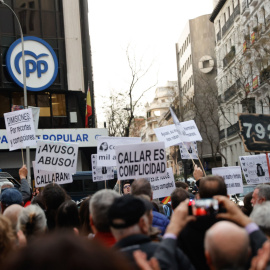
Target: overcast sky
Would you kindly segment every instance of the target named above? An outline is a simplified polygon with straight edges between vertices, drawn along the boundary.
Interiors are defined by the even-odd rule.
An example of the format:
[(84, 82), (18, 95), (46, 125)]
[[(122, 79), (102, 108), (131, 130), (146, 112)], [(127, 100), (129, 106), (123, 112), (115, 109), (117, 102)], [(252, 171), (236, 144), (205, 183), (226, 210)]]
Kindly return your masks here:
[[(138, 61), (143, 58), (144, 65), (147, 66), (152, 62), (154, 63), (149, 74), (146, 79), (149, 85), (158, 80), (158, 86), (163, 86), (169, 80), (177, 80), (176, 55), (175, 46), (188, 20), (203, 15), (212, 13), (213, 7), (213, 0), (119, 0), (88, 0), (89, 12), (89, 24), (93, 66), (95, 99), (96, 109), (99, 127), (103, 127), (102, 124), (105, 119), (101, 108), (104, 100), (100, 97), (109, 95), (110, 91), (117, 90), (124, 90), (128, 85), (130, 81), (129, 72), (125, 52), (129, 43), (131, 50), (131, 54), (135, 56)], [(155, 88), (146, 96), (145, 101), (152, 101)]]

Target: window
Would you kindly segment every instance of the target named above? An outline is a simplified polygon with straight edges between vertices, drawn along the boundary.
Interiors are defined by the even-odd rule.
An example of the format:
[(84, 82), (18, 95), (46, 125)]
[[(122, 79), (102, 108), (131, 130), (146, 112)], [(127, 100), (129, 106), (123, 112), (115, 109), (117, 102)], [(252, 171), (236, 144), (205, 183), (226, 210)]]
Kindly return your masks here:
[(66, 116), (66, 108), (65, 95), (63, 94), (52, 94), (51, 96), (52, 112), (53, 116)]

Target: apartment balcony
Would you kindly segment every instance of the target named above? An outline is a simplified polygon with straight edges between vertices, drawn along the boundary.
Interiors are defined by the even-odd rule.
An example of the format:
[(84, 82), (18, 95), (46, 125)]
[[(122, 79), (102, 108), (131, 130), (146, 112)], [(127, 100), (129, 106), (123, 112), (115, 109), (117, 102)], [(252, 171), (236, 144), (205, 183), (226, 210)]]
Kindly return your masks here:
[(250, 49), (250, 36), (248, 35), (247, 34), (244, 38), (245, 40), (243, 44), (243, 54), (247, 55), (245, 56), (250, 56), (251, 52)]
[(150, 116), (152, 117), (148, 117), (147, 120), (148, 123), (157, 122), (158, 122), (158, 121), (160, 117), (158, 116)]
[(219, 131), (219, 139), (221, 140), (225, 138), (225, 129), (223, 129)]
[(239, 124), (238, 122), (234, 124), (227, 128), (227, 137), (234, 135), (238, 133), (240, 129), (239, 128)]
[(238, 89), (240, 86), (240, 80), (238, 79), (236, 83), (235, 83), (227, 89), (224, 93), (224, 100), (225, 102), (231, 98), (237, 93)]
[(223, 66), (224, 68), (229, 65), (232, 60), (234, 59), (235, 55), (235, 48), (236, 47), (232, 46), (230, 52), (224, 57), (223, 62)]
[(246, 0), (243, 0), (242, 3), (242, 15), (246, 17), (250, 15), (250, 9), (246, 2)]

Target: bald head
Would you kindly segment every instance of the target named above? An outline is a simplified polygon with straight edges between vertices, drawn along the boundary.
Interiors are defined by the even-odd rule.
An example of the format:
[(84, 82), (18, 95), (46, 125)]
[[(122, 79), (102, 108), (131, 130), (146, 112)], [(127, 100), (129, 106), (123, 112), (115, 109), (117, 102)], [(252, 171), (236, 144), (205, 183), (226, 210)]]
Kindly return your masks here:
[(13, 230), (16, 231), (16, 227), (18, 219), (18, 217), (23, 209), (24, 209), (21, 205), (15, 204), (8, 206), (5, 210), (3, 214), (5, 216), (11, 221)]
[(215, 224), (206, 232), (205, 239), (205, 253), (206, 259), (210, 269), (222, 269), (226, 268), (235, 269), (239, 269), (244, 267), (248, 258), (249, 252), (249, 238), (247, 232), (242, 228), (228, 221), (222, 221)]

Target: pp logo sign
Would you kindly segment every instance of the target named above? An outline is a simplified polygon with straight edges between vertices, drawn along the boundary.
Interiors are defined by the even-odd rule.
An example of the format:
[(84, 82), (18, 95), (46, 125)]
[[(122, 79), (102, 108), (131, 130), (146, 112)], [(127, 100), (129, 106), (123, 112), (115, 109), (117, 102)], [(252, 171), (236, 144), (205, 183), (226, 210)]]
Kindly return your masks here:
[[(26, 78), (26, 84), (27, 90), (34, 91), (41, 91), (49, 87), (54, 81), (57, 75), (58, 69), (58, 63), (55, 52), (49, 44), (40, 38), (28, 36), (29, 37), (24, 37), (24, 52), (25, 56)], [(7, 66), (9, 73), (12, 78), (19, 86), (23, 87), (23, 67), (22, 50), (21, 39), (18, 39), (11, 45), (7, 53), (6, 60)]]

